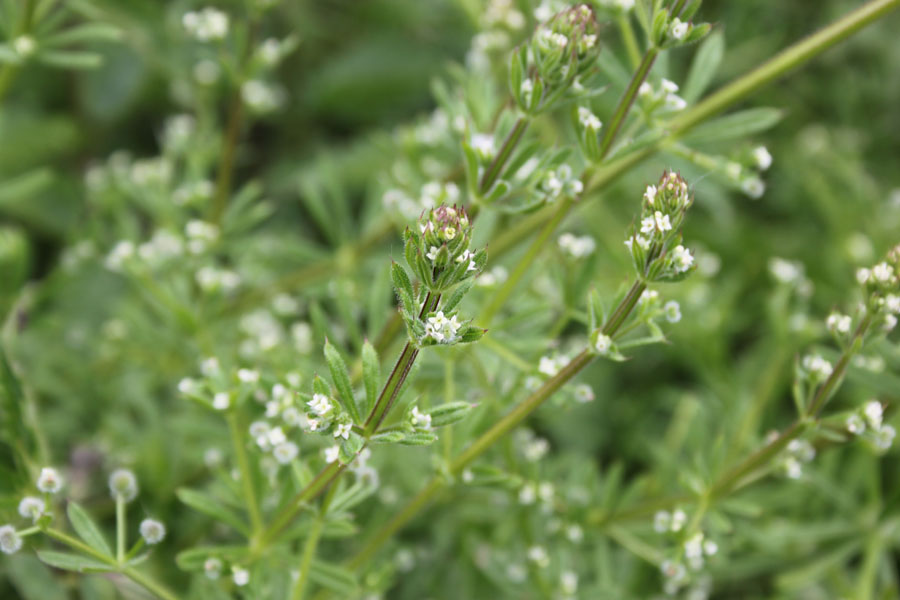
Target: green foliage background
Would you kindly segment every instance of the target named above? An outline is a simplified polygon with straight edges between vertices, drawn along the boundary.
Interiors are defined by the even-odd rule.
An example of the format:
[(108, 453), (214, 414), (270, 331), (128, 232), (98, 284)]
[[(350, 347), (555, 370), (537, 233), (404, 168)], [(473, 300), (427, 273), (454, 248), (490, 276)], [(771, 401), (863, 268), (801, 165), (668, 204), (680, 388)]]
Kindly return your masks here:
[[(12, 432), (15, 416), (4, 411), (0, 515), (11, 517), (27, 480), (10, 442), (20, 437), (48, 461), (72, 470), (72, 494), (109, 528), (113, 520), (104, 480), (111, 467), (132, 466), (141, 483), (140, 507), (167, 523), (170, 534), (149, 567), (175, 588), (187, 589), (190, 577), (175, 567), (174, 554), (206, 538), (208, 518), (185, 510), (174, 490), (204, 481), (203, 453), (212, 446), (227, 452), (227, 433), (220, 421), (186, 405), (174, 387), (207, 353), (236, 355), (240, 315), (275, 296), (273, 282), (321, 258), (337, 257), (326, 277), (299, 277), (282, 290), (301, 300), (301, 314), (313, 323), (315, 349), (332, 336), (353, 356), (363, 336), (374, 340), (391, 314), (388, 259), (401, 256), (400, 223), (360, 254), (345, 252), (381, 222), (383, 181), (400, 149), (393, 128), (427, 116), (435, 104), (429, 87), (464, 59), (480, 6), (475, 0), (284, 2), (264, 24), (268, 36), (298, 35), (301, 45), (276, 70), (289, 99), (283, 109), (252, 122), (238, 149), (234, 182), (258, 181), (272, 214), (236, 241), (231, 253), (253, 269), (262, 294), (241, 307), (205, 307), (184, 320), (135, 299), (145, 293), (98, 265), (69, 272), (60, 266), (65, 247), (92, 236), (111, 246), (111, 216), (134, 208), (86, 203), (84, 169), (123, 148), (136, 156), (157, 155), (162, 122), (182, 109), (176, 99), (190, 67), (179, 21), (190, 2), (97, 1), (126, 33), (123, 41), (100, 45), (104, 66), (85, 73), (32, 68), (20, 72), (0, 108), (0, 310), (27, 299), (8, 319), (6, 345), (38, 407), (42, 449), (29, 432)], [(667, 345), (645, 348), (625, 364), (595, 364), (580, 378), (597, 392), (592, 405), (545, 406), (529, 423), (553, 447), (539, 477), (563, 489), (587, 488), (593, 501), (627, 502), (628, 494), (669, 496), (751, 451), (767, 431), (793, 421), (790, 387), (795, 357), (824, 339), (822, 319), (834, 307), (851, 305), (855, 267), (871, 264), (900, 238), (900, 171), (900, 49), (897, 14), (857, 35), (746, 102), (744, 107), (771, 106), (783, 111), (778, 125), (747, 140), (710, 146), (727, 155), (738, 144), (765, 144), (774, 157), (764, 197), (754, 201), (680, 158), (659, 155), (629, 173), (566, 222), (564, 230), (595, 236), (598, 250), (590, 260), (593, 287), (611, 297), (630, 269), (621, 241), (643, 190), (666, 167), (678, 168), (695, 189), (697, 206), (687, 224), (686, 240), (718, 258), (720, 267), (662, 292), (681, 301), (683, 317)], [(861, 444), (830, 448), (824, 443), (805, 480), (765, 482), (741, 494), (729, 511), (712, 517), (724, 558), (712, 567), (717, 598), (850, 598), (873, 539), (881, 539), (880, 599), (899, 594), (896, 549), (900, 543), (900, 491), (895, 451), (880, 460)], [(417, 552), (416, 567), (394, 578), (389, 598), (525, 597), (475, 564), (481, 543), (523, 554), (531, 517), (505, 518), (492, 490), (454, 489), (403, 532), (399, 542)], [(726, 53), (709, 89), (731, 80), (792, 42), (860, 4), (854, 1), (782, 2), (708, 2), (700, 14), (725, 35)], [(549, 348), (544, 333), (570, 299), (562, 297), (577, 271), (554, 247), (542, 255), (491, 336), (534, 364)], [(619, 532), (588, 531), (592, 551), (569, 558), (581, 568), (584, 598), (651, 597), (659, 588), (656, 569), (623, 550)], [(425, 358), (415, 386), (426, 394), (444, 394), (444, 359), (454, 360), (459, 395), (504, 407), (516, 372), (489, 350), (475, 345)], [(45, 578), (46, 568), (25, 553), (0, 561), (0, 598), (116, 598), (105, 578)], [(874, 395), (890, 405), (899, 398), (900, 349), (889, 341), (868, 353), (884, 359), (880, 370), (854, 367), (834, 407), (849, 408)], [(406, 499), (431, 473), (429, 449), (392, 447), (376, 453), (383, 484)], [(801, 262), (814, 290), (808, 297), (772, 279), (768, 265), (773, 256)], [(319, 352), (297, 357), (287, 348), (270, 366), (310, 373), (324, 368)], [(357, 508), (361, 536), (394, 511), (375, 501)], [(694, 50), (682, 49), (656, 67), (682, 82)], [(548, 144), (565, 135), (549, 118), (534, 128)], [(345, 558), (347, 545), (339, 539), (322, 544), (324, 558)], [(651, 515), (631, 526), (633, 535), (652, 541)], [(226, 104), (219, 101), (208, 116), (220, 132)], [(623, 57), (615, 28), (609, 26), (604, 41)], [(123, 338), (108, 335), (111, 318), (128, 325)], [(513, 265), (525, 246), (488, 265)], [(139, 209), (129, 223), (138, 232), (149, 220)], [(618, 94), (609, 92), (599, 100), (608, 115)], [(464, 440), (476, 423), (460, 426), (453, 439)], [(466, 300), (473, 314), (488, 295)], [(381, 358), (388, 363), (397, 351), (391, 346)], [(393, 548), (375, 564), (389, 565)]]

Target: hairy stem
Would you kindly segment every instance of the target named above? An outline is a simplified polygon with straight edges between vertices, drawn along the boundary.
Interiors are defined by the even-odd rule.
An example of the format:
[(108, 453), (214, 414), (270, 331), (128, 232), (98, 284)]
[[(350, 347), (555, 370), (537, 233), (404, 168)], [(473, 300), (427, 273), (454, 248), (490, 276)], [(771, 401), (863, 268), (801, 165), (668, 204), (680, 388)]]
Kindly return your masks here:
[(518, 119), (504, 141), (500, 149), (495, 157), (483, 174), (479, 187), (480, 194), (484, 194), (488, 192), (501, 173), (503, 168), (517, 145), (528, 126), (529, 122), (528, 118), (523, 116)]
[(636, 70), (613, 115), (601, 141), (600, 152), (601, 160), (607, 156), (615, 139), (631, 108), (641, 86), (645, 80), (660, 50), (654, 46), (647, 50)]

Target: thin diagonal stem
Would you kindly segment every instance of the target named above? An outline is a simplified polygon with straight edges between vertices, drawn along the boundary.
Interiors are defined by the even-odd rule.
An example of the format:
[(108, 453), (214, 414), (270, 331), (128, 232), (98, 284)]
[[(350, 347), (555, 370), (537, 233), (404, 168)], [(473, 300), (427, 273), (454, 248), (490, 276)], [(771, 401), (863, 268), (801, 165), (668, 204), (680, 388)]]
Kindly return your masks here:
[(240, 474), (244, 499), (250, 519), (253, 536), (262, 530), (262, 520), (253, 482), (252, 472), (244, 443), (244, 439), (238, 415), (235, 411), (231, 411), (227, 416), (231, 439)]
[(496, 180), (501, 174), (504, 167), (528, 126), (529, 122), (527, 117), (521, 116), (516, 122), (504, 141), (500, 149), (495, 157), (483, 174), (479, 187), (479, 192), (483, 194), (487, 193)]
[[(544, 402), (576, 375), (594, 359), (593, 353), (586, 349), (575, 357), (553, 377), (544, 382), (542, 386), (521, 402), (477, 439), (448, 465), (449, 475), (457, 475), (495, 443), (517, 426)], [(375, 533), (357, 554), (347, 563), (350, 568), (357, 568), (366, 562), (391, 537), (420, 512), (444, 487), (444, 479), (436, 476), (390, 520)], [(601, 330), (607, 335), (613, 336), (634, 307), (646, 285), (643, 281), (636, 281), (614, 312), (615, 320), (611, 318)]]
[(650, 71), (659, 53), (659, 49), (654, 46), (646, 51), (616, 109), (605, 131), (600, 148), (600, 160), (606, 157), (621, 127), (628, 115), (640, 88)]

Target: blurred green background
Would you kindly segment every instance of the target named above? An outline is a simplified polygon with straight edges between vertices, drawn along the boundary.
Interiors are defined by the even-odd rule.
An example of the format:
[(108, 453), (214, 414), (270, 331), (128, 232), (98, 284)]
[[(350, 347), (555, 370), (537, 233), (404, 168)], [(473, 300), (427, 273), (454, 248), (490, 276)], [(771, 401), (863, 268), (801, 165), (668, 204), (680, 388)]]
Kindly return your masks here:
[[(900, 42), (900, 15), (895, 14), (838, 46), (743, 104), (781, 108), (783, 121), (751, 141), (767, 146), (774, 159), (763, 198), (752, 201), (693, 166), (667, 155), (649, 160), (571, 218), (564, 229), (594, 236), (598, 241), (597, 285), (612, 292), (628, 270), (620, 242), (644, 185), (666, 167), (679, 167), (695, 188), (697, 202), (685, 238), (717, 259), (718, 265), (676, 291), (684, 316), (668, 347), (651, 347), (623, 366), (599, 366), (586, 375), (599, 400), (577, 412), (542, 414), (531, 426), (552, 441), (555, 455), (584, 455), (604, 466), (619, 460), (631, 477), (653, 468), (674, 474), (676, 458), (702, 462), (704, 453), (732, 459), (746, 452), (721, 440), (750, 405), (761, 407), (750, 430), (754, 434), (791, 422), (793, 412), (789, 391), (793, 357), (822, 334), (818, 319), (850, 300), (855, 267), (869, 264), (900, 240)], [(0, 186), (25, 175), (35, 178), (8, 195), (0, 189), (0, 306), (5, 314), (28, 285), (29, 308), (11, 318), (14, 339), (9, 348), (38, 404), (51, 460), (84, 475), (79, 493), (88, 498), (103, 496), (103, 469), (124, 462), (134, 465), (144, 488), (143, 504), (170, 520), (179, 508), (172, 490), (199, 477), (203, 450), (223, 434), (209, 421), (173, 424), (174, 384), (193, 371), (198, 348), (184, 348), (185, 330), (159, 328), (159, 322), (126, 306), (129, 286), (97, 266), (68, 277), (60, 267), (65, 247), (89, 237), (105, 216), (86, 200), (85, 171), (121, 149), (137, 157), (157, 154), (164, 119), (184, 110), (182, 86), (191, 73), (179, 20), (192, 3), (149, 0), (96, 1), (125, 32), (124, 41), (102, 45), (103, 65), (90, 73), (31, 68), (20, 73), (0, 105)], [(433, 111), (432, 83), (464, 60), (482, 4), (474, 0), (284, 2), (264, 24), (268, 36), (298, 35), (301, 46), (278, 67), (276, 78), (287, 94), (284, 106), (247, 126), (236, 157), (235, 183), (258, 179), (273, 212), (243, 249), (270, 275), (284, 274), (357, 238), (381, 203), (379, 182), (391, 167), (391, 130)], [(707, 1), (700, 14), (725, 34), (727, 53), (710, 89), (736, 77), (794, 41), (861, 4), (857, 1), (787, 2), (744, 0), (737, 2)], [(837, 450), (822, 464), (818, 490), (804, 489), (809, 503), (773, 494), (764, 502), (779, 519), (815, 522), (856, 518), (869, 509), (891, 514), (900, 509), (895, 454), (881, 462), (859, 450)], [(807, 586), (777, 579), (796, 542), (800, 559), (818, 551), (796, 541), (774, 548), (781, 522), (772, 516), (759, 525), (773, 547), (758, 539), (757, 558), (716, 577), (721, 598), (793, 597)], [(900, 353), (890, 343), (878, 349), (885, 363), (877, 372), (857, 368), (837, 404), (848, 406), (876, 390), (887, 401), (898, 400)], [(339, 274), (355, 284), (350, 300), (369, 307), (373, 272), (399, 251), (398, 237), (392, 233)], [(405, 539), (434, 545), (433, 560), (467, 553), (455, 535), (461, 514), (448, 513), (410, 530)], [(357, 229), (332, 237), (304, 198), (305, 181), (335, 183), (325, 200), (347, 208)], [(768, 272), (773, 256), (801, 263), (813, 288), (799, 291), (779, 285)], [(469, 586), (460, 561), (432, 579), (411, 577), (392, 597), (414, 597), (456, 576)], [(22, 557), (0, 585), (0, 598), (17, 598), (37, 567)], [(193, 543), (204, 525), (197, 515), (174, 524), (169, 550)], [(110, 319), (134, 319), (136, 333), (119, 345), (108, 345)], [(286, 291), (326, 304), (333, 293), (324, 281)], [(675, 81), (682, 81), (693, 52), (679, 49), (664, 66)], [(221, 129), (227, 102), (218, 100), (210, 116)], [(614, 27), (607, 28), (610, 51), (623, 55)], [(0, 489), (10, 495), (22, 482), (11, 473)], [(639, 590), (647, 570), (625, 572)], [(178, 582), (185, 577), (170, 565), (156, 567)], [(435, 381), (436, 363), (423, 367), (423, 382)], [(377, 301), (387, 308), (391, 295), (382, 284)], [(829, 598), (828, 585), (803, 597)], [(108, 520), (110, 506), (98, 500), (96, 508)], [(540, 264), (542, 275), (556, 267), (551, 258)], [(667, 489), (679, 486), (674, 475), (659, 485)], [(380, 322), (367, 322), (365, 334), (374, 335)], [(316, 328), (313, 347), (321, 346), (322, 328)], [(549, 125), (539, 129), (541, 137), (554, 137)], [(682, 421), (690, 435), (671, 427)], [(411, 459), (427, 471), (426, 458)], [(1, 508), (14, 511), (13, 497)], [(751, 403), (760, 394), (770, 401)]]

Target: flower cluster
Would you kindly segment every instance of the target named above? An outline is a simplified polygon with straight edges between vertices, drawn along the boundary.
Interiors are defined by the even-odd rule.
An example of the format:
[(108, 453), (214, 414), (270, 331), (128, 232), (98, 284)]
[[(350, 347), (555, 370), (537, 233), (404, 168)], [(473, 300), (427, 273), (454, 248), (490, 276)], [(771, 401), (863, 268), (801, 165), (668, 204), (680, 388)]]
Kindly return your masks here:
[(442, 204), (422, 215), (415, 229), (407, 229), (405, 236), (405, 253), (407, 262), (429, 291), (440, 293), (477, 274), (483, 269), (487, 256), (485, 250), (473, 251), (470, 247), (472, 226), (464, 208)]
[(592, 86), (586, 86), (584, 79), (595, 65), (597, 56), (600, 50), (598, 25), (592, 8), (585, 4), (578, 4), (560, 12), (538, 27), (528, 45), (516, 49), (513, 54), (510, 81), (511, 90), (519, 109), (528, 114), (534, 115), (549, 109), (561, 100), (581, 95)]
[(679, 91), (679, 86), (670, 80), (663, 78), (658, 88), (654, 89), (651, 83), (645, 81), (639, 88), (638, 95), (643, 110), (648, 114), (652, 114), (656, 112), (676, 112), (685, 109), (688, 103), (676, 93)]
[(868, 440), (878, 452), (885, 452), (890, 448), (896, 435), (896, 429), (891, 425), (884, 423), (883, 406), (878, 400), (871, 400), (846, 416), (845, 423), (847, 431), (855, 436), (862, 437)]
[(868, 268), (859, 268), (856, 273), (857, 281), (863, 286), (866, 297), (865, 309), (870, 313), (872, 325), (879, 326), (885, 331), (891, 331), (896, 326), (898, 317), (900, 313), (900, 244), (891, 249), (884, 260)]
[[(778, 462), (778, 466), (787, 478), (792, 479), (799, 479), (802, 475), (803, 470), (802, 465), (810, 462), (815, 458), (816, 452), (811, 443), (806, 440), (799, 439), (795, 439), (790, 441), (785, 449), (782, 453)], [(772, 433), (773, 438), (779, 434)]]
[(683, 510), (677, 509), (672, 512), (664, 511), (658, 511), (654, 516), (653, 527), (656, 532), (669, 538), (674, 542), (674, 547), (669, 551), (670, 557), (661, 562), (660, 569), (664, 578), (664, 589), (667, 594), (673, 594), (696, 578), (705, 565), (706, 559), (718, 553), (718, 543), (706, 537), (702, 531), (690, 532), (684, 529), (687, 525), (687, 515)]
[(653, 43), (660, 48), (664, 49), (692, 43), (700, 40), (710, 31), (711, 27), (708, 23), (694, 24), (690, 19), (691, 13), (699, 7), (699, 2), (680, 14), (670, 14), (668, 9), (660, 9), (653, 17), (651, 36)]
[(583, 190), (583, 184), (579, 177), (574, 175), (571, 167), (566, 164), (562, 164), (557, 167), (546, 171), (540, 185), (540, 190), (546, 202), (551, 202), (560, 197), (577, 197)]
[(692, 204), (693, 199), (683, 178), (674, 172), (665, 172), (657, 185), (648, 185), (643, 197), (641, 219), (625, 243), (631, 252), (634, 264), (640, 276), (647, 281), (676, 281), (684, 278), (694, 267), (693, 254), (682, 245), (680, 232), (685, 213)]
[(185, 13), (182, 18), (182, 24), (189, 35), (202, 42), (206, 42), (216, 40), (221, 40), (227, 35), (229, 26), (229, 19), (226, 14), (214, 8), (208, 7), (198, 11)]

